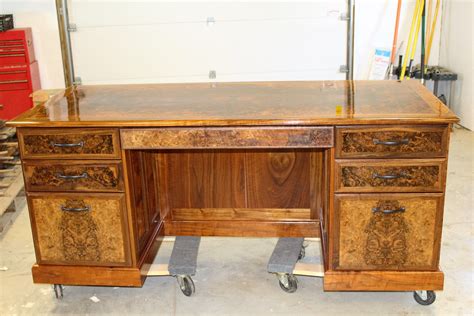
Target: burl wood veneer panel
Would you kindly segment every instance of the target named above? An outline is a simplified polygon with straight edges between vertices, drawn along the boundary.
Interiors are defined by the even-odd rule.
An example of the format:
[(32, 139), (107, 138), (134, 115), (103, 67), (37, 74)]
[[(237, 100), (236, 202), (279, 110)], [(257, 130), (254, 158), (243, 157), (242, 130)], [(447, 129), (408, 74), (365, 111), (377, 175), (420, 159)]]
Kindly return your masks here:
[(280, 148), (284, 147), (289, 148), (328, 148), (333, 146), (334, 139), (332, 127), (240, 127), (229, 128), (223, 127), (217, 128), (166, 128), (144, 129), (124, 129), (120, 130), (122, 145), (124, 149), (170, 149), (237, 148)]
[(41, 158), (86, 159), (107, 159), (120, 158), (120, 146), (118, 130), (114, 129), (76, 129), (72, 128), (68, 129), (20, 129), (18, 135), (23, 159), (34, 158)]
[(446, 176), (446, 160), (442, 159), (422, 160), (423, 159), (409, 160), (355, 160), (336, 160), (336, 178), (337, 192), (443, 192)]
[(397, 126), (391, 127), (385, 126), (357, 127), (346, 127), (336, 128), (336, 158), (359, 158), (406, 157), (446, 157), (448, 146), (448, 130), (447, 126), (422, 126)]
[[(436, 270), (438, 266), (441, 229), (442, 221), (442, 194), (370, 194), (368, 195), (336, 195), (335, 202), (335, 224), (333, 245), (334, 257), (333, 268), (340, 270)], [(395, 210), (404, 208), (404, 211), (391, 214), (385, 214), (381, 212), (374, 212), (374, 209), (385, 210)]]
[(128, 248), (125, 217), (124, 212), (124, 194), (61, 194), (57, 193), (53, 195), (41, 194), (29, 194), (29, 205), (37, 255), (37, 263), (42, 264), (87, 265), (99, 265), (122, 266), (127, 265), (130, 260)]
[(119, 192), (124, 190), (123, 185), (121, 163), (116, 161), (87, 161), (89, 160), (75, 161), (68, 160), (66, 161), (24, 161), (24, 169), (25, 185), (28, 191), (84, 191), (107, 192)]

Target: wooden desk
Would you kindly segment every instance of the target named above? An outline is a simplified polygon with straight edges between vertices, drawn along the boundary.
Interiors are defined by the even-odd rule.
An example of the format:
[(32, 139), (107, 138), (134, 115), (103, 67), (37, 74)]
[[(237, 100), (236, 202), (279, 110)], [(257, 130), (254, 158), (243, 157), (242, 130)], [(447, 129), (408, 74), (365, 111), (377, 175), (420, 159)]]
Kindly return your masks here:
[(158, 235), (235, 236), (289, 236), (322, 237), (325, 271), (324, 290), (439, 290), (443, 288), (443, 273), (438, 269), (449, 141), (449, 125), (457, 121), (456, 116), (419, 83), (411, 80), (403, 83), (392, 81), (345, 81), (83, 86), (68, 89), (12, 121), (10, 125), (17, 126), (37, 260), (33, 268), (34, 282), (85, 285), (142, 286), (146, 273), (145, 264), (152, 261), (159, 246), (155, 241)]

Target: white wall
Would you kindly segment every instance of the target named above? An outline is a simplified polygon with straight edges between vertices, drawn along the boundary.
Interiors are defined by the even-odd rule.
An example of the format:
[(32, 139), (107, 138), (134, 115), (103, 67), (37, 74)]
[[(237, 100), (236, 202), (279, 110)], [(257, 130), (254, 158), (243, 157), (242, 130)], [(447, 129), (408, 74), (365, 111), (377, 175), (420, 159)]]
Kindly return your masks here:
[(14, 19), (15, 27), (31, 27), (33, 32), (33, 39), (35, 50), (35, 55), (39, 64), (42, 87), (46, 89), (49, 88), (59, 88), (64, 87), (64, 78), (62, 64), (58, 26), (56, 15), (55, 0), (0, 0), (0, 12), (5, 13), (14, 13)]
[(442, 65), (455, 72), (458, 73), (458, 80), (453, 87), (455, 88), (451, 97), (451, 107), (456, 114), (460, 116), (462, 125), (474, 131), (474, 115), (473, 111), (474, 105), (473, 101), (474, 80), (473, 82), (474, 70), (474, 42), (473, 38), (474, 34), (474, 5), (472, 0), (450, 0), (445, 2), (444, 11), (440, 55), (440, 61)]
[[(121, 76), (130, 81), (125, 75), (140, 76), (146, 71), (153, 75), (147, 80), (164, 81), (206, 81), (208, 68), (218, 70), (218, 80), (256, 80), (307, 79), (344, 77), (334, 72), (335, 63), (345, 54), (345, 36), (339, 31), (345, 23), (337, 20), (338, 12), (317, 11), (318, 6), (330, 5), (340, 9), (340, 3), (345, 4), (345, 0), (334, 0), (282, 3), (275, 1), (267, 1), (247, 4), (222, 0), (213, 2), (221, 5), (209, 10), (209, 3), (198, 2), (175, 4), (174, 8), (157, 0), (128, 1), (122, 0), (71, 0), (71, 19), (79, 25), (79, 33), (72, 34), (77, 73), (83, 72), (97, 83), (109, 81), (116, 82)], [(45, 89), (64, 86), (54, 0), (1, 0), (2, 12), (14, 13), (17, 26), (33, 26), (36, 52), (40, 65), (42, 84)], [(141, 47), (154, 38), (158, 38), (151, 47), (157, 50), (154, 69), (143, 67), (137, 73), (120, 73), (131, 60), (113, 60), (118, 53), (115, 48), (126, 50), (133, 56), (133, 45), (127, 45), (126, 36), (107, 37), (109, 29), (80, 28), (87, 25), (112, 23), (117, 15), (133, 17), (133, 12), (120, 12), (120, 4), (145, 3), (152, 7), (159, 1), (163, 7), (155, 10), (160, 18), (170, 25), (160, 25), (160, 35), (153, 37), (152, 31), (141, 32), (139, 27), (127, 33), (133, 35), (132, 40)], [(356, 0), (355, 79), (367, 79), (370, 68), (370, 61), (375, 47), (391, 47), (397, 0)], [(404, 0), (399, 41), (406, 41), (414, 0)], [(85, 14), (88, 5), (107, 3), (107, 9)], [(314, 18), (315, 22), (303, 19), (280, 21), (258, 21), (264, 18), (279, 18), (283, 17)], [(234, 53), (229, 43), (244, 46), (242, 58), (231, 58)], [(201, 15), (199, 23), (188, 23), (192, 26), (186, 29), (186, 22), (174, 27), (172, 22), (187, 21)], [(438, 44), (436, 38), (432, 52), (432, 63), (436, 64), (438, 60)], [(217, 23), (212, 27), (207, 27), (204, 21), (207, 16), (214, 16)], [(218, 23), (227, 20), (249, 18), (254, 21)], [(242, 43), (245, 39), (242, 34), (251, 34), (249, 41)], [(102, 47), (91, 48), (91, 43), (102, 43)], [(161, 39), (165, 40), (164, 50), (159, 48)], [(198, 49), (192, 48), (191, 43), (200, 44)], [(188, 73), (179, 73), (178, 69), (188, 69)], [(266, 38), (259, 35), (269, 35), (271, 46)], [(279, 58), (275, 56), (290, 56), (292, 59)], [(181, 68), (176, 66), (176, 60), (180, 60)], [(252, 58), (253, 51), (259, 58)], [(212, 49), (205, 49), (209, 45), (214, 45)], [(140, 23), (141, 19), (129, 22)], [(141, 56), (135, 52), (135, 59)], [(147, 63), (145, 59), (140, 67)], [(255, 47), (254, 51), (248, 47)]]

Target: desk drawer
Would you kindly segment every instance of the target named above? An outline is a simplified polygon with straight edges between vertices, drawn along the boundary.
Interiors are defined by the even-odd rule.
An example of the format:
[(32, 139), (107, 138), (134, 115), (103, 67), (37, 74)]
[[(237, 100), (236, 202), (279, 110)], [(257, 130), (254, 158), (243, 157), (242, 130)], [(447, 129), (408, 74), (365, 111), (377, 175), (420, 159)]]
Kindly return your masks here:
[(416, 157), (420, 158), (427, 157), (445, 157), (447, 153), (448, 139), (448, 130), (447, 126), (397, 126), (393, 127), (342, 127), (336, 129), (336, 158), (367, 158), (371, 157), (375, 158), (388, 157)]
[(19, 133), (19, 141), (22, 152), (22, 158), (26, 159), (31, 158), (43, 158), (88, 159), (105, 159), (120, 158), (120, 150), (118, 134), (118, 130), (86, 129), (39, 129), (21, 129)]
[(442, 218), (443, 194), (367, 194), (361, 195), (345, 194), (336, 196), (335, 201), (334, 254), (334, 269), (341, 270), (437, 270), (438, 266)]
[(367, 160), (336, 160), (336, 192), (443, 192), (446, 175), (446, 159), (437, 159), (427, 160), (423, 159), (409, 160), (379, 160), (375, 159)]
[(123, 149), (215, 149), (220, 148), (224, 149), (229, 148), (328, 148), (333, 146), (333, 127), (224, 127), (194, 128), (166, 128), (144, 129), (124, 129), (120, 130)]
[(98, 161), (46, 161), (24, 162), (24, 168), (25, 184), (28, 191), (85, 191), (108, 192), (116, 192), (123, 191), (122, 171), (120, 162)]
[(129, 261), (129, 256), (126, 230), (125, 199), (123, 194), (57, 194), (29, 194), (29, 205), (38, 264), (102, 265), (112, 266), (127, 265)]

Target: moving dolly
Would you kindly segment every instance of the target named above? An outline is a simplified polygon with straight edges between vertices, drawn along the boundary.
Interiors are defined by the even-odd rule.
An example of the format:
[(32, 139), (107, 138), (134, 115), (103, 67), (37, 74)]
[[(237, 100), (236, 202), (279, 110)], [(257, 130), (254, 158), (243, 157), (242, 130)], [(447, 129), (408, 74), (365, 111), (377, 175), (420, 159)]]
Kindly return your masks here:
[[(324, 267), (322, 261), (318, 263), (303, 263), (298, 262), (305, 257), (305, 246), (304, 242), (316, 242), (320, 245), (320, 238), (279, 238), (279, 239), (270, 258), (267, 269), (269, 273), (275, 273), (278, 279), (280, 287), (287, 293), (294, 293), (297, 289), (298, 282), (296, 275), (319, 277), (324, 277)], [(415, 291), (413, 293), (415, 301), (421, 305), (431, 305), (436, 299), (435, 291), (429, 291), (423, 290), (421, 291)]]
[[(191, 276), (196, 274), (197, 258), (201, 237), (179, 236), (175, 238), (164, 238), (163, 241), (174, 241), (173, 249), (168, 264), (151, 264), (148, 268), (147, 276), (171, 276), (176, 277), (179, 286), (183, 294), (190, 297), (195, 291), (195, 286)], [(57, 300), (63, 298), (63, 286), (59, 284), (54, 284), (53, 287)]]

